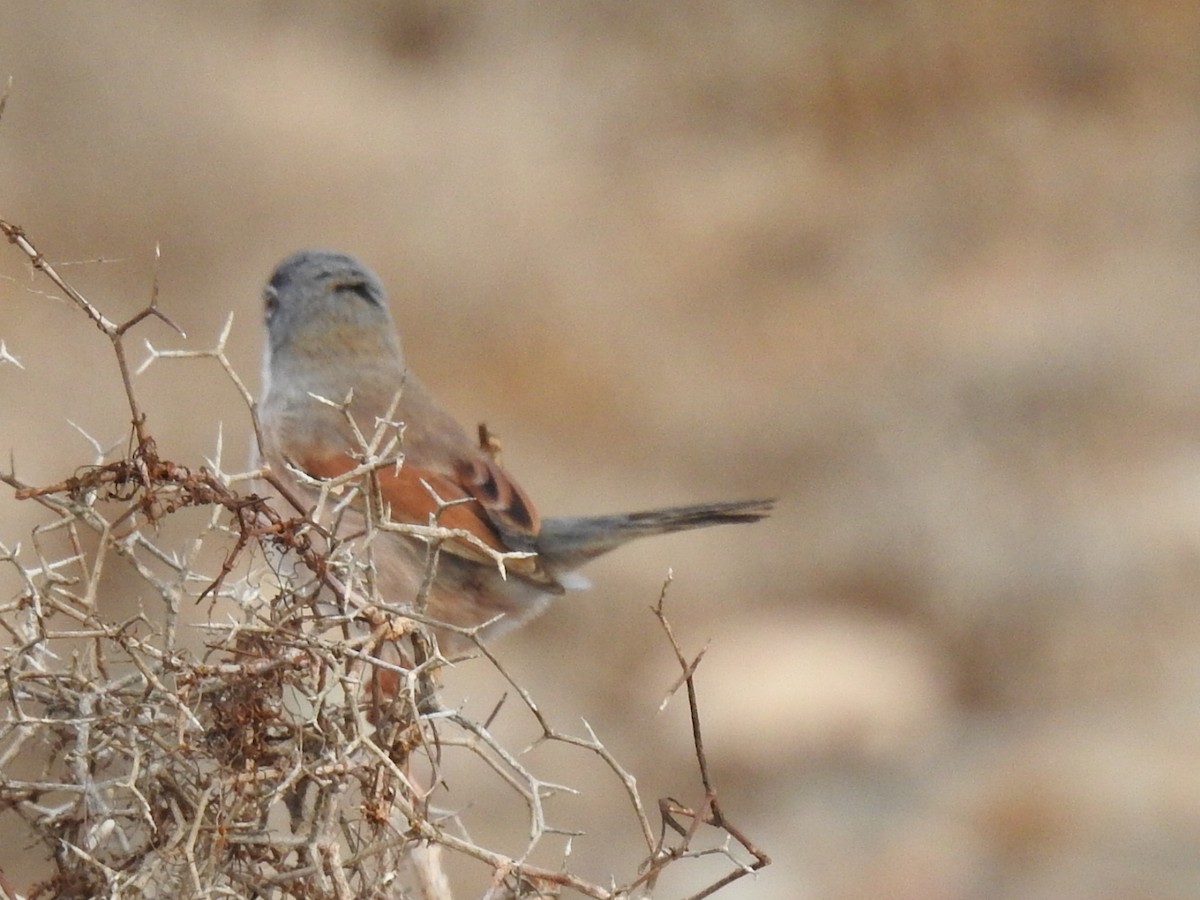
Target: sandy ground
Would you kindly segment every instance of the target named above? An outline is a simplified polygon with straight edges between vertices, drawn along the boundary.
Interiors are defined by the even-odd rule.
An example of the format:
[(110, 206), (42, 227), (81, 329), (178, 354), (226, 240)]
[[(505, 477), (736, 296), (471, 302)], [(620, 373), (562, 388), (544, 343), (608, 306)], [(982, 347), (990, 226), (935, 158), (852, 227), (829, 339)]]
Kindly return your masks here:
[[(1200, 603), (1200, 253), (1200, 4), (1057, 1), (1014, 10), (1009, 3), (508, 4), (7, 2), (0, 18), (0, 75), (14, 80), (0, 128), (0, 217), (19, 223), (113, 319), (136, 312), (150, 296), (156, 243), (161, 302), (190, 336), (186, 343), (152, 322), (142, 332), (158, 347), (209, 347), (232, 311), (231, 361), (257, 387), (261, 284), (277, 259), (301, 246), (337, 246), (361, 256), (385, 278), (411, 363), (466, 423), (484, 419), (503, 437), (506, 462), (549, 515), (777, 494), (779, 510), (766, 524), (650, 541), (592, 566), (593, 591), (566, 600), (500, 651), (564, 728), (586, 717), (654, 797), (695, 790), (683, 705), (654, 712), (675, 673), (648, 609), (669, 566), (677, 630), (692, 648), (714, 639), (698, 678), (710, 758), (727, 810), (776, 862), (722, 898), (1185, 898), (1200, 892)], [(127, 436), (112, 352), (76, 309), (43, 294), (14, 247), (0, 254), (0, 338), (25, 369), (0, 364), (0, 447), (28, 482), (57, 481), (93, 455), (69, 419), (105, 445)], [(161, 450), (190, 465), (213, 453), (220, 425), (229, 469), (246, 457), (247, 413), (215, 363), (162, 360), (138, 381)], [(557, 809), (589, 834), (574, 841), (572, 863), (598, 879), (637, 860), (638, 836), (616, 787), (592, 761), (544, 753), (540, 763), (585, 792)], [(504, 690), (485, 666), (466, 667), (451, 683), (485, 711)], [(22, 540), (39, 511), (0, 496), (0, 540)], [(10, 840), (0, 852), (11, 878), (31, 877), (36, 857)], [(479, 894), (482, 872), (456, 873), (462, 897)], [(499, 818), (476, 836), (507, 839)]]

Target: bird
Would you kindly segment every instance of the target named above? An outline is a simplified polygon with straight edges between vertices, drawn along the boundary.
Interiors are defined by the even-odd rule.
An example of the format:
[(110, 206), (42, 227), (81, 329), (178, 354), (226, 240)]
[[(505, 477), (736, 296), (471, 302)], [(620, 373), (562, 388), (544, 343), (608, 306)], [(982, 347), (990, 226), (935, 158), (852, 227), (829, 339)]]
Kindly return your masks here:
[[(477, 644), (462, 630), (471, 628), (480, 640), (489, 640), (533, 619), (562, 593), (588, 585), (577, 569), (591, 560), (637, 538), (716, 525), (756, 522), (770, 513), (774, 500), (725, 501), (610, 515), (543, 518), (527, 493), (499, 462), (496, 445), (482, 425), (474, 438), (408, 369), (382, 281), (356, 257), (333, 250), (311, 249), (295, 252), (278, 263), (264, 289), (265, 332), (262, 397), (257, 405), (260, 461), (292, 497), (315, 505), (322, 482), (362, 468), (370, 459), (367, 444), (384, 423), (394, 423), (399, 439), (395, 463), (375, 466), (370, 477), (384, 514), (396, 523), (443, 526), (457, 536), (441, 542), (432, 581), (426, 581), (428, 542), (393, 530), (377, 533), (372, 547), (376, 589), (389, 604), (411, 608), (420, 596), (443, 654), (465, 654)], [(343, 529), (363, 531), (367, 516), (363, 497), (340, 518)], [(488, 551), (513, 554), (502, 568)]]

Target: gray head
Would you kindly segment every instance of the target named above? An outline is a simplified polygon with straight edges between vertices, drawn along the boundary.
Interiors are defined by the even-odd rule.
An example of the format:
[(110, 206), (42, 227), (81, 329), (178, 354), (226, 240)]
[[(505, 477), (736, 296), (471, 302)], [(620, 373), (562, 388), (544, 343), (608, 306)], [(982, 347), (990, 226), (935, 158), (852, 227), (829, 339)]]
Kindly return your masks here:
[(267, 365), (285, 356), (334, 359), (344, 356), (385, 351), (399, 355), (399, 348), (384, 289), (378, 277), (354, 257), (344, 253), (327, 250), (302, 250), (284, 259), (274, 271), (264, 291), (265, 319), (267, 330)]

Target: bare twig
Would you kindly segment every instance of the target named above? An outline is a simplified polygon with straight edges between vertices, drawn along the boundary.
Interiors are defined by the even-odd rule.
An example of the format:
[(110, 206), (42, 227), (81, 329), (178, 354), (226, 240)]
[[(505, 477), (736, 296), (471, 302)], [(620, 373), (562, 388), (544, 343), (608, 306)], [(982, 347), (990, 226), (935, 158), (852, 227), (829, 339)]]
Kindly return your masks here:
[(770, 857), (756, 845), (723, 814), (709, 770), (703, 743), (694, 673), (703, 655), (703, 650), (690, 663), (686, 658), (675, 636), (665, 612), (665, 602), (672, 575), (670, 571), (663, 584), (658, 601), (653, 611), (669, 641), (683, 673), (683, 680), (686, 685), (695, 754), (704, 791), (704, 796), (700, 811), (687, 809), (668, 799), (660, 803), (664, 824), (672, 823), (671, 814), (676, 813), (691, 817), (692, 825), (685, 831), (681, 831), (684, 841), (674, 855), (683, 855), (689, 847), (701, 823), (720, 828), (741, 845), (754, 858), (751, 864), (739, 864), (725, 876), (687, 899), (702, 900), (728, 884), (769, 865)]

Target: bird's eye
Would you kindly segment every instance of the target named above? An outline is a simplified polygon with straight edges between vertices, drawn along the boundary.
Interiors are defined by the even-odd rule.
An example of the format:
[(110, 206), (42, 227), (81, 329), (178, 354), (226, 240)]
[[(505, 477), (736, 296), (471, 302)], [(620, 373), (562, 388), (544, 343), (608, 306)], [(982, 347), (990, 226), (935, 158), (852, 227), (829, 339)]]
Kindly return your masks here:
[(265, 319), (268, 324), (271, 320), (279, 307), (278, 293), (274, 287), (268, 286), (264, 292), (264, 297)]
[(350, 293), (354, 294), (374, 305), (379, 305), (379, 301), (369, 282), (358, 279), (349, 279), (336, 282), (332, 286), (334, 291), (339, 294)]

